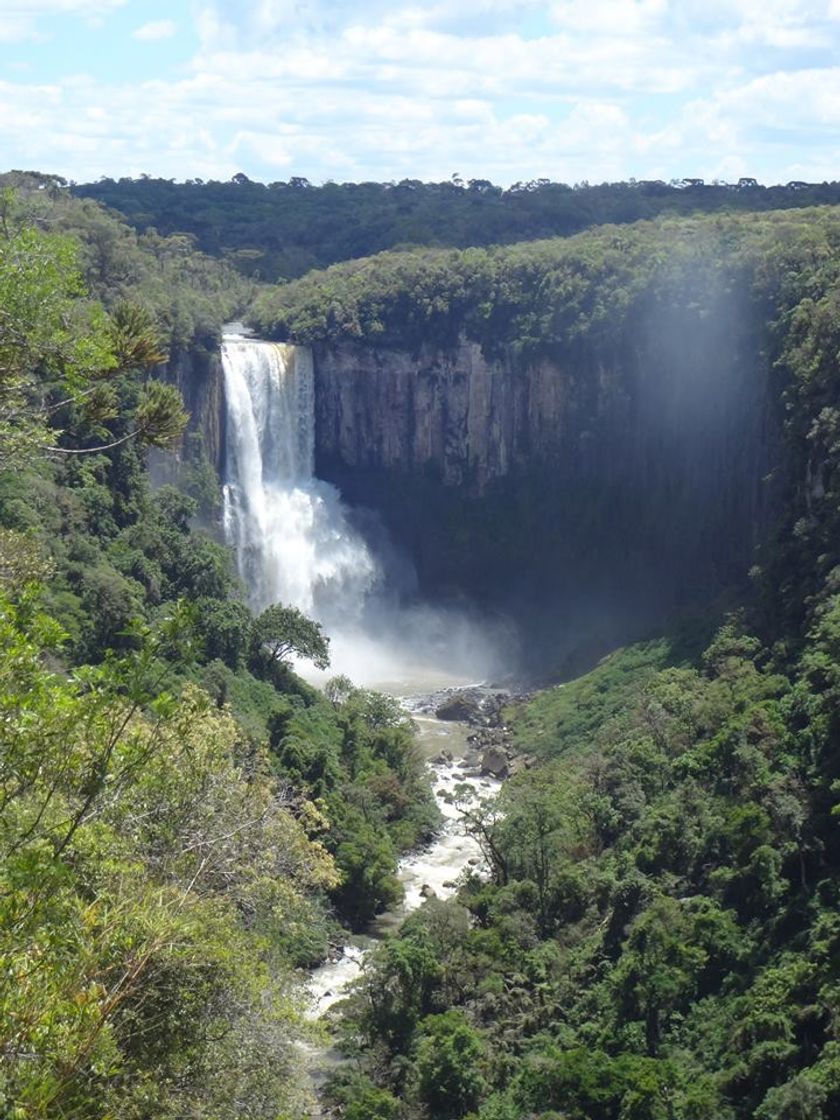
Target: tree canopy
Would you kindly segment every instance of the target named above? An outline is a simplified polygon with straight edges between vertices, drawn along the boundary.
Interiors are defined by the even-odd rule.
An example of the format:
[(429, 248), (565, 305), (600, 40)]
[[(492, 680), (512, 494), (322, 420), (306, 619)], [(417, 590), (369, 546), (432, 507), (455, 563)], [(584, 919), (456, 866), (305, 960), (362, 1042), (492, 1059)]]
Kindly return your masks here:
[(280, 604), (273, 604), (255, 618), (252, 628), (252, 641), (258, 649), (265, 649), (277, 662), (284, 662), (292, 655), (312, 661), (317, 668), (326, 669), (329, 665), (329, 641), (320, 624), (309, 619), (297, 608)]
[(192, 180), (183, 183), (147, 176), (74, 185), (69, 189), (77, 195), (95, 199), (120, 212), (138, 230), (191, 236), (204, 252), (223, 257), (242, 273), (270, 282), (292, 279), (337, 262), (409, 247), (454, 247), (485, 246), (571, 235), (591, 227), (611, 223), (630, 223), (662, 215), (685, 216), (700, 213), (762, 212), (840, 202), (840, 183), (793, 183), (765, 186), (746, 176), (733, 183), (709, 183), (696, 179), (566, 184), (540, 179), (501, 188), (486, 180), (452, 178), (438, 183), (407, 179), (398, 182), (328, 183), (319, 186), (299, 177), (264, 185), (239, 174), (227, 182)]

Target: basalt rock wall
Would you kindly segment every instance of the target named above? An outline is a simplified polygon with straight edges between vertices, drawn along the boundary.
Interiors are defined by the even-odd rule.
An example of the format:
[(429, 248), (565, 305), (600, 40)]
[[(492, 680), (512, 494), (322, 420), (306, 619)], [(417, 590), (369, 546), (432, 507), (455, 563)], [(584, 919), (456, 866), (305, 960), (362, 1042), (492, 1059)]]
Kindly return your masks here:
[(667, 318), (650, 316), (629, 325), (614, 339), (530, 356), (508, 349), (489, 355), (467, 339), (448, 349), (425, 347), (413, 352), (344, 343), (315, 345), (317, 473), (339, 485), (349, 501), (375, 507), (418, 566), (421, 584), (498, 599), (509, 592), (567, 594), (581, 602), (610, 595), (616, 600), (661, 603), (666, 609), (745, 577), (757, 545), (773, 521), (780, 466), (780, 419), (760, 325), (723, 297), (710, 315), (687, 306)]
[(167, 368), (167, 378), (180, 389), (190, 416), (189, 430), (200, 435), (203, 449), (211, 464), (220, 472), (222, 466), (224, 446), (224, 393), (220, 354), (216, 348), (210, 350), (197, 346), (190, 349), (174, 353)]

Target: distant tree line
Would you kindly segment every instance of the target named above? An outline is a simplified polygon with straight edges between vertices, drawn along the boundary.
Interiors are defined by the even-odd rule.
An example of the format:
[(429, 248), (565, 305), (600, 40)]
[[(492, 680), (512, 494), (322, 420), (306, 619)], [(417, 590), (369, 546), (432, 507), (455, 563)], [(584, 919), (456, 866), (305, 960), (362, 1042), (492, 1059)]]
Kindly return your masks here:
[(797, 181), (767, 187), (746, 176), (731, 184), (694, 178), (569, 185), (542, 179), (515, 183), (506, 190), (485, 179), (462, 180), (459, 176), (435, 184), (407, 178), (398, 182), (328, 183), (319, 186), (300, 176), (264, 185), (240, 173), (227, 182), (192, 179), (183, 182), (147, 176), (69, 185), (73, 194), (92, 198), (119, 211), (138, 231), (191, 235), (203, 252), (227, 258), (242, 274), (269, 281), (299, 277), (311, 269), (396, 248), (482, 246), (569, 235), (602, 223), (626, 223), (668, 214), (681, 215), (703, 212), (776, 210), (840, 202), (840, 182), (809, 183)]

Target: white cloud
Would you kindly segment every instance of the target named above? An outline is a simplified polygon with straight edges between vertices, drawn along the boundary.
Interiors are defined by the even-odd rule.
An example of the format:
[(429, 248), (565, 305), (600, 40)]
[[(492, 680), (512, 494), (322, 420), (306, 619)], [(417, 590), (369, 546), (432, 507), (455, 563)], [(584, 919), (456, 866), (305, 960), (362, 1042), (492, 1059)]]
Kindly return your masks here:
[[(0, 86), (0, 166), (38, 166), (82, 179), (146, 172), (173, 177), (227, 178), (238, 169), (256, 177), (448, 179), (455, 166), (467, 178), (490, 178), (503, 183), (546, 176), (567, 181), (695, 175), (809, 178), (808, 166), (823, 177), (840, 129), (837, 71), (801, 54), (837, 40), (836, 0), (554, 0), (462, 0), (458, 3), (370, 0), (363, 8), (336, 0), (196, 0), (193, 16), (200, 47), (181, 77), (118, 85), (57, 75), (48, 87), (25, 83), (25, 77)], [(120, 0), (34, 0), (24, 8), (0, 1), (0, 38), (4, 19), (65, 10), (90, 18)], [(175, 32), (181, 9), (137, 29), (134, 36), (150, 42)]]
[(133, 38), (140, 41), (152, 42), (170, 38), (175, 35), (177, 28), (176, 23), (172, 20), (161, 20), (146, 23), (136, 29), (132, 34)]
[(552, 6), (551, 12), (553, 20), (559, 27), (596, 34), (602, 37), (633, 35), (645, 32), (659, 23), (667, 11), (667, 0), (562, 0)]
[(829, 69), (814, 69), (768, 74), (735, 88), (718, 93), (704, 107), (706, 121), (710, 123), (727, 121), (738, 128), (741, 140), (745, 142), (750, 132), (757, 127), (791, 133), (801, 138), (809, 132), (819, 132), (826, 141), (840, 141), (840, 66)]
[[(830, 3), (815, 4), (812, 0), (706, 0), (702, 20), (714, 29), (712, 41), (724, 48), (739, 48), (753, 44), (767, 46), (777, 50), (789, 50), (793, 51), (830, 46), (832, 33), (827, 21), (830, 17)], [(700, 0), (688, 0), (688, 20), (695, 18), (694, 6)]]
[(37, 38), (41, 32), (41, 22), (47, 17), (62, 15), (70, 15), (79, 17), (92, 24), (96, 24), (113, 11), (122, 6), (128, 0), (25, 0), (0, 0), (0, 43), (20, 42), (28, 39)]

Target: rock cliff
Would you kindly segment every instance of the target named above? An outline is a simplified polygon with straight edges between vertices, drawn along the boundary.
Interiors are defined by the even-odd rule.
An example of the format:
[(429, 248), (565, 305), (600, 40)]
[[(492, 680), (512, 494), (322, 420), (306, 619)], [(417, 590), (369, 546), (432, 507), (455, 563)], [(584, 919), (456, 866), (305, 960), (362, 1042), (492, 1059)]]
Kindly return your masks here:
[(773, 514), (776, 489), (766, 479), (778, 466), (780, 424), (759, 326), (723, 295), (711, 315), (698, 316), (690, 307), (663, 324), (653, 318), (634, 324), (609, 346), (573, 348), (527, 360), (509, 349), (489, 358), (477, 343), (463, 340), (450, 349), (422, 347), (416, 353), (367, 347), (349, 342), (315, 345), (317, 473), (338, 484), (350, 501), (375, 507), (414, 560), (425, 588), (467, 591), (496, 601), (510, 591), (561, 594), (564, 580), (572, 581), (577, 599), (597, 598), (609, 587), (611, 596), (670, 607), (744, 577)]
[(181, 393), (190, 417), (187, 433), (198, 436), (201, 450), (219, 477), (223, 468), (225, 409), (223, 379), (220, 354), (215, 344), (211, 350), (197, 343), (190, 348), (173, 352), (168, 363), (162, 368), (161, 375), (163, 379), (177, 387)]

